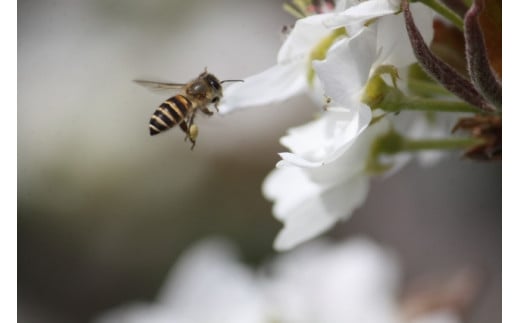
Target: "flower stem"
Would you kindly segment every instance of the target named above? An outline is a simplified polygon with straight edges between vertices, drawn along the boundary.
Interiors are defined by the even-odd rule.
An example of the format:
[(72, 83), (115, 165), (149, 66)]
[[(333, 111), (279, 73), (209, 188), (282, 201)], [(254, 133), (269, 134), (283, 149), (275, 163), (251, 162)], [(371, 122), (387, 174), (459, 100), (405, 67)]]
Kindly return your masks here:
[(418, 139), (418, 140), (406, 138), (403, 137), (401, 151), (408, 152), (413, 152), (425, 150), (429, 150), (440, 149), (444, 150), (451, 149), (464, 149), (472, 147), (480, 143), (480, 140), (473, 138), (452, 138), (430, 139)]
[(481, 110), (472, 105), (462, 101), (442, 100), (434, 98), (411, 97), (406, 95), (397, 88), (387, 85), (379, 75), (371, 78), (368, 82), (363, 93), (362, 102), (374, 109), (381, 109), (387, 112), (399, 112), (405, 110), (439, 112), (462, 112), (481, 113)]
[(368, 160), (364, 170), (370, 174), (380, 174), (390, 169), (393, 165), (387, 162), (383, 162), (380, 157), (384, 155), (395, 155), (401, 153), (410, 153), (428, 150), (442, 150), (467, 149), (482, 144), (482, 139), (453, 137), (443, 138), (414, 139), (405, 137), (393, 129), (385, 134), (375, 139), (371, 146)]
[[(466, 112), (477, 113), (481, 112), (478, 108), (461, 101), (446, 101), (434, 99), (422, 98), (407, 98), (399, 102), (395, 108), (397, 108), (396, 112), (402, 110), (426, 111), (447, 112)], [(384, 110), (389, 110), (385, 108)]]
[(473, 1), (474, 0), (463, 0), (464, 4), (468, 5), (466, 6), (469, 7), (472, 5)]
[(436, 0), (415, 0), (411, 2), (420, 2), (429, 7), (445, 18), (452, 22), (455, 26), (461, 30), (463, 30), (463, 19), (454, 12), (449, 8), (443, 4)]
[(430, 81), (421, 80), (417, 79), (409, 79), (408, 84), (408, 88), (413, 92), (419, 95), (426, 97), (431, 97), (439, 95), (452, 96), (454, 95), (446, 89), (438, 84)]

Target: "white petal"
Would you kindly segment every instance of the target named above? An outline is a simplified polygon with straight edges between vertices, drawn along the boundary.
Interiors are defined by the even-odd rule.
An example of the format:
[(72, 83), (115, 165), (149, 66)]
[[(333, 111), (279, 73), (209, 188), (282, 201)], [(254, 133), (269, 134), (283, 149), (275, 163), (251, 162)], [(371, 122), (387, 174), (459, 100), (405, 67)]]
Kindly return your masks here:
[(279, 308), (282, 316), (278, 318), (279, 322), (368, 322), (388, 323), (393, 322), (392, 318), (398, 309), (395, 305), (395, 297), (399, 281), (399, 269), (395, 259), (385, 250), (367, 239), (357, 238), (338, 243), (330, 243), (323, 241), (316, 241), (290, 252), (279, 258), (268, 268), (268, 272), (272, 273), (270, 282), (269, 297), (275, 308)]
[(337, 103), (342, 105), (348, 108), (353, 102), (359, 102), (362, 90), (367, 82), (372, 65), (376, 59), (375, 32), (369, 28), (364, 28), (361, 32), (350, 38), (342, 40), (328, 52), (326, 60), (313, 62), (316, 73), (323, 85), (326, 95), (333, 99)]
[(289, 168), (275, 169), (266, 177), (262, 186), (262, 192), (266, 198), (274, 201), (273, 212), (274, 216), (279, 220), (283, 220), (285, 214), (287, 214), (309, 197), (319, 195), (324, 188), (322, 185), (312, 182), (307, 176), (302, 169), (293, 167)]
[(324, 185), (336, 183), (343, 181), (347, 181), (352, 177), (358, 174), (363, 174), (365, 169), (366, 163), (373, 143), (376, 138), (389, 130), (390, 124), (387, 119), (383, 119), (378, 122), (366, 128), (346, 151), (338, 158), (332, 162), (319, 167), (305, 169), (310, 179), (314, 182)]
[(161, 290), (158, 300), (154, 303), (128, 306), (109, 312), (100, 318), (99, 323), (122, 322), (143, 322), (158, 323), (177, 322), (181, 323), (192, 322), (225, 322), (236, 323), (249, 322), (260, 323), (266, 321), (264, 304), (257, 280), (251, 270), (237, 261), (237, 257), (231, 245), (226, 241), (219, 239), (207, 239), (188, 250), (180, 257)]
[(243, 83), (235, 83), (226, 88), (219, 108), (221, 113), (227, 113), (234, 110), (248, 107), (264, 105), (277, 102), (282, 101), (303, 91), (307, 88), (304, 63), (296, 62), (285, 65), (276, 65), (258, 74), (246, 78)]
[(364, 27), (366, 21), (376, 18), (388, 15), (392, 15), (397, 12), (400, 8), (398, 0), (370, 0), (368, 1), (364, 1), (356, 5), (351, 7), (339, 14), (336, 14), (335, 16), (324, 21), (324, 24), (330, 28), (333, 28), (342, 26), (346, 27), (349, 34), (354, 34)]
[(274, 170), (266, 179), (264, 186), (264, 194), (275, 201), (273, 212), (276, 217), (284, 223), (284, 227), (278, 235), (274, 245), (277, 250), (289, 250), (298, 244), (310, 239), (329, 229), (339, 220), (349, 217), (354, 209), (360, 206), (366, 198), (369, 181), (366, 176), (355, 176), (348, 180), (329, 187), (320, 186), (309, 180), (305, 172), (298, 168), (284, 168)]
[[(341, 108), (330, 108), (317, 120), (296, 128), (289, 129), (288, 135), (281, 138), (280, 142), (292, 151), (292, 154), (285, 153), (280, 155), (284, 161), (293, 165), (303, 167), (318, 167), (333, 161), (346, 151), (358, 136), (369, 124), (371, 117), (371, 112), (369, 108), (359, 102), (358, 106), (348, 110)], [(284, 165), (283, 161), (280, 166)]]
[[(393, 65), (399, 68), (410, 65), (416, 61), (408, 36), (405, 25), (404, 19), (402, 14), (383, 17), (377, 21), (377, 47), (380, 54), (376, 65), (382, 65), (384, 64)], [(432, 10), (421, 4), (412, 4), (411, 8), (414, 18), (427, 44), (431, 41), (433, 36), (433, 15)]]
[(319, 195), (306, 200), (295, 208), (289, 214), (285, 214), (284, 227), (279, 233), (274, 244), (275, 249), (280, 250), (288, 250), (301, 243), (315, 237), (331, 228), (338, 220), (345, 219), (351, 216), (352, 212), (362, 204), (365, 200), (368, 192), (369, 182), (368, 178), (360, 175), (352, 178), (338, 186), (328, 188)]
[(329, 16), (331, 14), (322, 14), (318, 15), (315, 15), (300, 19), (296, 23), (291, 32), (279, 51), (277, 60), (279, 64), (285, 64), (296, 61), (300, 61), (305, 62), (308, 57), (310, 52), (319, 42), (323, 38), (329, 34), (332, 31), (323, 25), (322, 20)]

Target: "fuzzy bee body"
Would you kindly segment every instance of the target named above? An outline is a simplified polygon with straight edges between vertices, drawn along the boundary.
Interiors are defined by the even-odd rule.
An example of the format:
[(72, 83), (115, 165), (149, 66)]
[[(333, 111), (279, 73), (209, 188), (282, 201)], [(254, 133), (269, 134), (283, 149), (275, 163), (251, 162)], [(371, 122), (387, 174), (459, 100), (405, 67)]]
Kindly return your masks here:
[(194, 123), (195, 114), (200, 110), (207, 115), (214, 115), (207, 107), (212, 103), (218, 112), (218, 104), (222, 96), (222, 88), (221, 83), (228, 81), (242, 81), (240, 80), (230, 80), (220, 81), (213, 75), (204, 71), (195, 79), (185, 84), (175, 83), (167, 83), (137, 80), (134, 82), (154, 90), (175, 90), (179, 93), (165, 100), (155, 111), (151, 117), (149, 123), (149, 131), (152, 136), (156, 135), (178, 125), (186, 135), (185, 139), (189, 139), (194, 147), (198, 133), (198, 128)]
[(179, 94), (174, 96), (173, 96), (166, 100), (156, 109), (149, 122), (150, 135), (156, 135), (163, 131), (167, 130), (184, 121), (189, 115), (193, 111), (192, 106), (193, 108), (192, 102), (187, 99), (184, 95)]

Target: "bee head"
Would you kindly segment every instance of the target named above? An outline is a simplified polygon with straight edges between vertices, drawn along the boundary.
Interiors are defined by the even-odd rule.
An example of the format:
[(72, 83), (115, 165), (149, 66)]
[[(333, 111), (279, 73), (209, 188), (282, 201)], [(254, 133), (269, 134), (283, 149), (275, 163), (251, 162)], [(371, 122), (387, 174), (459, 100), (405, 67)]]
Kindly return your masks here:
[(209, 88), (211, 92), (211, 102), (216, 103), (220, 102), (219, 101), (222, 97), (223, 96), (222, 91), (222, 87), (220, 84), (221, 82), (212, 74), (205, 72), (203, 76), (203, 78), (209, 87)]
[(205, 83), (205, 87), (208, 89), (207, 94), (209, 94), (209, 100), (217, 106), (219, 102), (223, 95), (222, 88), (222, 83), (227, 82), (243, 82), (243, 80), (225, 80), (221, 81), (214, 76), (215, 75), (208, 73), (206, 69), (202, 74), (199, 75), (198, 79), (203, 81)]

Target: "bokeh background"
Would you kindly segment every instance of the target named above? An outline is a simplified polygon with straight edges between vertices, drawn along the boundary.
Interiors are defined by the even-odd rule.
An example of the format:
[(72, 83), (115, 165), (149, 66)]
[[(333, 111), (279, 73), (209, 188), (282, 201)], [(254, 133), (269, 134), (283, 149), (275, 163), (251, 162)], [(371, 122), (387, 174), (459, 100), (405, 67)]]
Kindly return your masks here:
[[(295, 20), (281, 9), (282, 1), (224, 0), (219, 1), (131, 0), (25, 0), (18, 2), (18, 318), (20, 322), (87, 322), (103, 311), (134, 300), (152, 300), (177, 256), (195, 241), (211, 235), (225, 235), (239, 246), (246, 262), (254, 265), (273, 255), (272, 242), (281, 225), (270, 215), (271, 204), (261, 196), (261, 182), (278, 161), (277, 152), (284, 151), (277, 141), (289, 127), (299, 125), (311, 119), (317, 108), (304, 95), (279, 104), (237, 112), (228, 115), (198, 118), (200, 133), (195, 151), (191, 151), (180, 130), (174, 129), (153, 138), (148, 135), (147, 123), (152, 112), (165, 97), (151, 93), (130, 81), (137, 78), (182, 82), (192, 79), (206, 67), (220, 78), (243, 78), (273, 65), (282, 39), (281, 29)], [(436, 165), (425, 170), (413, 163), (393, 177), (374, 180), (367, 202), (349, 221), (340, 224), (328, 235), (339, 239), (362, 233), (395, 250), (401, 259), (407, 281), (423, 275), (448, 273), (464, 267), (478, 268), (483, 274), (482, 284), (469, 314), (470, 322), (498, 322), (501, 318), (501, 165), (464, 161), (455, 153)]]

